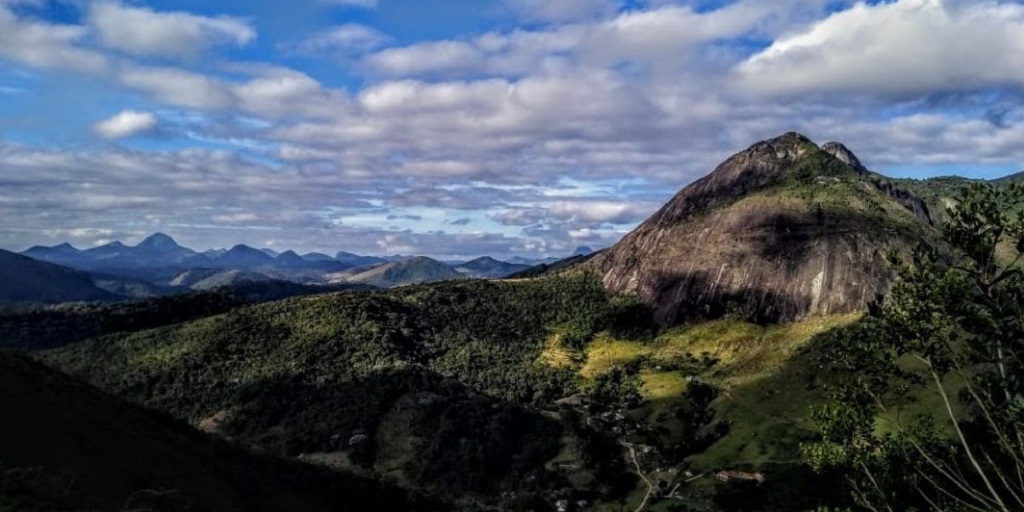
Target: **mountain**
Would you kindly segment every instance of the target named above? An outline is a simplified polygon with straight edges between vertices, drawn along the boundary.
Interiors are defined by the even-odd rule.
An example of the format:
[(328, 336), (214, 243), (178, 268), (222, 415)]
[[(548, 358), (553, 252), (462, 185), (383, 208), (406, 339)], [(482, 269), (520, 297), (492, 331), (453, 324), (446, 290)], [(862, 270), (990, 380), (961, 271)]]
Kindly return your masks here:
[(561, 260), (562, 258), (551, 257), (543, 258), (528, 258), (520, 256), (515, 256), (505, 261), (515, 264), (520, 264), (530, 266), (534, 266), (544, 264), (550, 264)]
[(40, 246), (34, 246), (22, 252), (21, 254), (40, 261), (64, 265), (75, 262), (80, 256), (81, 251), (66, 242), (52, 247)]
[(906, 255), (915, 244), (935, 237), (923, 201), (865, 169), (856, 156), (838, 142), (819, 147), (802, 135), (792, 133), (758, 143), (726, 160), (711, 173), (681, 190), (672, 200), (614, 246), (584, 265), (599, 274), (610, 291), (636, 295), (655, 310), (658, 320), (669, 325), (694, 317), (716, 317), (731, 313), (760, 322), (792, 321), (818, 314), (835, 314), (861, 310), (886, 291), (894, 274), (884, 257), (892, 250)]
[(191, 289), (200, 291), (211, 290), (228, 286), (234, 286), (246, 283), (261, 283), (275, 281), (277, 280), (261, 273), (244, 270), (224, 270), (196, 282), (191, 285)]
[(43, 261), (53, 262), (79, 269), (93, 271), (98, 270), (119, 273), (125, 269), (156, 268), (177, 265), (197, 255), (195, 251), (181, 246), (169, 236), (162, 233), (155, 233), (133, 247), (117, 241), (85, 250), (78, 250), (66, 243), (51, 247), (36, 246), (26, 250), (21, 254)]
[(271, 267), (275, 265), (275, 259), (262, 251), (242, 244), (235, 246), (219, 257), (212, 259), (210, 266), (218, 268), (233, 269), (248, 269), (262, 267)]
[(309, 263), (303, 258), (293, 251), (289, 250), (279, 254), (275, 258), (275, 262), (276, 266), (287, 268), (298, 268), (306, 266)]
[(135, 246), (136, 251), (152, 254), (169, 254), (182, 253), (193, 254), (194, 252), (181, 246), (171, 237), (163, 233), (158, 232), (151, 235)]
[(573, 252), (571, 256), (586, 256), (591, 254), (595, 252), (591, 247), (587, 246), (578, 246)]
[(1024, 170), (1004, 177), (993, 180), (992, 181), (999, 184), (1007, 183), (1020, 182), (1024, 181)]
[(302, 259), (308, 262), (332, 262), (336, 261), (336, 259), (326, 254), (314, 252), (301, 255)]
[(406, 492), (365, 479), (326, 472), (267, 456), (257, 456), (207, 436), (172, 418), (130, 405), (21, 356), (0, 352), (0, 453), (0, 510), (125, 510), (316, 511), (343, 510), (350, 506), (362, 510), (439, 510), (444, 508), (423, 500), (410, 498)]
[(89, 275), (63, 266), (36, 260), (32, 258), (0, 249), (0, 301), (32, 302), (49, 303), (84, 301), (114, 300), (118, 296), (97, 287)]
[(490, 257), (481, 257), (454, 267), (456, 271), (468, 277), (477, 278), (502, 278), (519, 271), (525, 270), (529, 265), (516, 264), (499, 261)]
[(367, 270), (348, 274), (342, 279), (347, 282), (366, 284), (379, 287), (389, 287), (462, 278), (466, 277), (448, 265), (427, 257), (414, 257), (406, 260), (380, 264)]
[(347, 252), (342, 251), (337, 253), (334, 258), (341, 263), (347, 264), (354, 268), (365, 267), (387, 262), (384, 258), (369, 256), (362, 256)]

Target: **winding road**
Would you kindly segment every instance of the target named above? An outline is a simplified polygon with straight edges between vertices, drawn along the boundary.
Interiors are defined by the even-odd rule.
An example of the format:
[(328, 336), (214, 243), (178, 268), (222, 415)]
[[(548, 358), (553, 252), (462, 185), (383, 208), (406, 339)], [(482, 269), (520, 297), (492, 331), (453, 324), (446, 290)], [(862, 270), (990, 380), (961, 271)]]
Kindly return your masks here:
[(635, 468), (635, 473), (644, 481), (648, 488), (644, 498), (634, 512), (642, 512), (646, 507), (655, 489), (654, 484), (644, 474), (638, 462), (634, 445), (621, 440), (618, 442), (629, 450), (631, 459)]

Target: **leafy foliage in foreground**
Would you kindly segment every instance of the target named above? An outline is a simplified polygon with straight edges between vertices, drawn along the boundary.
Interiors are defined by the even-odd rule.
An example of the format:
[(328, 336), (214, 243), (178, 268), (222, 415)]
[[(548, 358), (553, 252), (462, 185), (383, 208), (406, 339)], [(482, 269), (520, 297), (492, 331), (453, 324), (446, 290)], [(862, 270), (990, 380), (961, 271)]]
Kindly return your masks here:
[[(977, 184), (963, 191), (944, 228), (942, 237), (956, 251), (952, 259), (930, 249), (919, 249), (910, 265), (901, 268), (901, 279), (890, 297), (850, 341), (834, 363), (853, 377), (836, 393), (835, 400), (815, 411), (822, 433), (821, 441), (804, 447), (813, 464), (822, 472), (845, 477), (858, 504), (870, 510), (1018, 510), (1024, 507), (1024, 422), (1024, 275), (1017, 263), (1003, 264), (997, 254), (1000, 246), (1010, 244), (1018, 255), (1024, 252), (1024, 214), (1015, 206), (1024, 202), (1024, 187), (1014, 184), (1001, 188)], [(918, 393), (925, 389), (935, 397), (929, 414), (917, 414), (908, 422), (898, 414), (909, 405), (899, 398)], [(880, 413), (888, 420), (880, 431), (874, 417)]]

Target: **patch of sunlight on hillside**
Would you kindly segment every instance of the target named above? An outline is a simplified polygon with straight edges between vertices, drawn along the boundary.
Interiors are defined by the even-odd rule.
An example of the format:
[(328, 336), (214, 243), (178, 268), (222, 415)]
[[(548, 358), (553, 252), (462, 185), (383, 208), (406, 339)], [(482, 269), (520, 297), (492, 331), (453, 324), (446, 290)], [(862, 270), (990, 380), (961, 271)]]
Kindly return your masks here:
[(579, 373), (585, 378), (592, 379), (610, 370), (615, 367), (624, 365), (646, 356), (651, 356), (655, 350), (654, 345), (631, 341), (616, 339), (606, 333), (602, 333), (587, 345), (586, 352), (586, 361)]
[(728, 385), (738, 385), (777, 370), (798, 349), (806, 345), (814, 336), (838, 327), (849, 325), (861, 318), (861, 313), (815, 317), (794, 324), (763, 326), (736, 320), (719, 320), (672, 329), (648, 343), (617, 339), (605, 333), (595, 338), (586, 348), (586, 360), (579, 373), (584, 377), (591, 379), (617, 366), (625, 365), (642, 358), (649, 358), (653, 365), (683, 357), (709, 357), (718, 361), (712, 377)]
[(642, 396), (646, 400), (670, 400), (680, 397), (685, 391), (687, 384), (685, 376), (680, 371), (671, 371), (667, 372), (659, 372), (643, 373), (640, 375)]
[(539, 356), (538, 361), (553, 368), (560, 369), (566, 369), (575, 368), (580, 365), (580, 355), (576, 352), (566, 347), (562, 340), (562, 335), (555, 333), (546, 341), (544, 349)]

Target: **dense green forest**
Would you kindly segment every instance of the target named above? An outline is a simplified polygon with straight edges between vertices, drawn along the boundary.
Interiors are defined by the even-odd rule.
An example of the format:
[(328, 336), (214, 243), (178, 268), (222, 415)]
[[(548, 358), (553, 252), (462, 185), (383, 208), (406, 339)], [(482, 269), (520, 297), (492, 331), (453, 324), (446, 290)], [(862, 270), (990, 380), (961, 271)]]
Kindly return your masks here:
[[(582, 391), (575, 372), (545, 364), (538, 357), (553, 333), (563, 333), (570, 342), (583, 345), (598, 331), (645, 334), (636, 325), (651, 327), (645, 309), (631, 300), (610, 297), (591, 276), (583, 275), (521, 283), (483, 282), (446, 283), (377, 292), (333, 294), (238, 308), (217, 316), (141, 332), (113, 334), (46, 354), (45, 360), (118, 395), (200, 425), (218, 419), (215, 430), (236, 441), (287, 456), (334, 454), (349, 469), (372, 469), (410, 483), (455, 494), (471, 493), (488, 502), (501, 497), (530, 498), (516, 489), (547, 492), (571, 486), (546, 473), (543, 464), (557, 454), (564, 424), (540, 412), (555, 401)], [(601, 394), (636, 392), (628, 386), (603, 387)]]
[(132, 406), (21, 356), (0, 351), (0, 442), (0, 510), (15, 512), (50, 512), (107, 511), (112, 512), (261, 511), (266, 512), (388, 509), (395, 510), (448, 510), (451, 506), (410, 493), (368, 478), (338, 474), (308, 465), (248, 452), (230, 443), (207, 436), (168, 416)]

